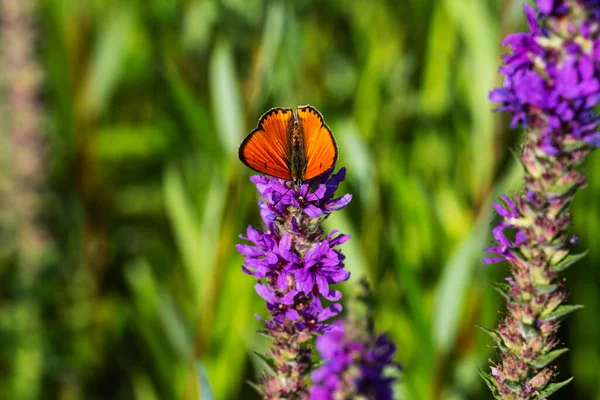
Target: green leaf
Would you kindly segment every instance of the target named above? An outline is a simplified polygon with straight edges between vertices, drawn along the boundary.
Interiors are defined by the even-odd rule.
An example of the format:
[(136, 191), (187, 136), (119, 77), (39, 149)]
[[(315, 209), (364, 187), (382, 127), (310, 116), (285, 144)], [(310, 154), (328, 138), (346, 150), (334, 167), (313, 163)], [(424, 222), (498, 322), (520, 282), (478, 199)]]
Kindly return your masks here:
[(155, 278), (150, 264), (146, 260), (139, 258), (125, 266), (125, 278), (133, 298), (134, 326), (149, 356), (157, 360), (155, 364), (157, 372), (166, 382), (174, 378), (178, 370), (165, 361), (176, 355), (169, 343), (162, 338), (166, 337), (162, 324), (162, 315), (159, 315), (160, 299), (160, 285)]
[(273, 359), (272, 359), (261, 353), (254, 351), (254, 354), (259, 358), (266, 364), (266, 369), (270, 372), (268, 373), (274, 374), (277, 366)]
[(161, 292), (158, 297), (155, 311), (157, 314), (158, 320), (168, 344), (174, 353), (182, 360), (193, 358), (194, 346), (194, 341), (190, 332), (181, 314), (177, 311), (177, 306), (170, 293), (166, 292)]
[(454, 24), (458, 30), (459, 40), (474, 57), (469, 58), (470, 62), (457, 66), (459, 77), (469, 82), (465, 95), (472, 120), (470, 141), (472, 160), (471, 176), (470, 180), (475, 197), (483, 193), (476, 193), (486, 187), (486, 182), (492, 181), (495, 168), (494, 161), (486, 155), (492, 154), (495, 143), (493, 124), (493, 117), (490, 111), (490, 103), (481, 100), (487, 98), (487, 88), (494, 87), (495, 83), (493, 74), (475, 73), (472, 71), (492, 71), (496, 69), (499, 49), (497, 45), (498, 41), (497, 22), (483, 2), (463, 0), (445, 0), (443, 3), (448, 13), (450, 22)]
[(272, 84), (270, 77), (273, 75), (275, 63), (280, 50), (283, 36), (285, 23), (285, 11), (284, 2), (273, 2), (267, 9), (263, 28), (259, 58), (249, 79), (248, 99), (249, 109), (248, 111), (254, 114), (257, 108), (269, 94)]
[(163, 194), (161, 189), (158, 185), (152, 184), (131, 184), (126, 186), (122, 186), (115, 190), (113, 194), (113, 201), (115, 209), (123, 215), (145, 217), (149, 215), (162, 215), (164, 209)]
[(584, 307), (583, 305), (561, 305), (551, 312), (547, 314), (542, 314), (540, 318), (543, 321), (560, 320), (564, 319), (567, 315), (576, 310), (580, 309)]
[(128, 54), (129, 39), (135, 27), (135, 20), (133, 10), (125, 5), (114, 9), (110, 17), (101, 21), (100, 32), (97, 45), (93, 49), (93, 54), (84, 88), (83, 96), (81, 100), (82, 110), (86, 116), (96, 116), (102, 113), (108, 104), (117, 86), (125, 67)]
[(517, 164), (521, 165), (524, 170), (526, 170), (527, 169), (523, 163), (520, 153), (516, 149), (511, 147), (508, 150), (512, 156), (514, 160)]
[[(477, 264), (481, 262), (482, 250), (485, 246), (488, 235), (489, 225), (492, 214), (488, 208), (488, 212), (481, 214), (468, 237), (460, 244), (444, 267), (438, 288), (437, 297), (434, 312), (434, 335), (439, 349), (448, 350), (456, 336), (467, 291), (473, 275), (473, 270)], [(484, 201), (488, 204), (492, 202), (492, 198), (509, 191), (516, 186), (520, 178), (520, 169), (515, 162), (496, 186), (494, 192)]]
[(515, 302), (515, 299), (512, 298), (509, 293), (511, 288), (512, 287), (508, 284), (497, 282), (490, 281), (489, 284), (508, 301)]
[(324, 360), (319, 360), (311, 364), (312, 370), (315, 370), (319, 368), (325, 364), (330, 360), (328, 359)]
[(537, 329), (533, 326), (522, 322), (523, 321), (519, 321), (518, 324), (518, 328), (521, 335), (526, 338), (530, 338), (530, 339), (539, 335), (539, 333)]
[(205, 103), (204, 99), (199, 99), (173, 62), (166, 63), (166, 76), (170, 94), (169, 98), (185, 124), (185, 130), (190, 132), (194, 135), (194, 139), (198, 141), (200, 148), (208, 154), (210, 154), (212, 162), (219, 162), (222, 156), (223, 151), (217, 135), (208, 135), (205, 133), (214, 130), (212, 122), (209, 115), (209, 110)]
[(225, 40), (218, 40), (215, 45), (210, 64), (210, 81), (209, 79), (213, 114), (215, 119), (217, 129), (217, 133), (225, 150), (232, 156), (236, 153), (241, 138), (244, 133), (244, 126), (243, 122), (244, 114), (242, 107), (241, 93), (235, 68), (235, 62), (233, 56), (233, 48), (230, 42)]
[(490, 215), (489, 210), (481, 216), (469, 234), (455, 249), (443, 269), (437, 291), (433, 316), (434, 326), (433, 336), (439, 351), (449, 351), (456, 338), (467, 293), (469, 289), (475, 267), (481, 262), (481, 249), (485, 247)]
[[(222, 280), (223, 286), (217, 299), (218, 304), (212, 306), (217, 316), (228, 315), (228, 318), (214, 318), (214, 326), (210, 327), (211, 339), (207, 344), (208, 348), (219, 352), (218, 357), (213, 357), (211, 365), (206, 367), (216, 399), (232, 399), (237, 397), (236, 393), (240, 390), (240, 376), (244, 376), (248, 357), (249, 349), (258, 349), (254, 343), (257, 337), (254, 333), (258, 330), (258, 322), (252, 313), (258, 309), (259, 296), (256, 295), (252, 282), (248, 280), (246, 275), (240, 272), (241, 256), (236, 254), (226, 265), (221, 265), (224, 273)], [(258, 367), (265, 365), (252, 356)]]
[(186, 271), (191, 279), (194, 290), (193, 294), (197, 302), (202, 295), (200, 282), (206, 281), (207, 271), (210, 265), (206, 261), (206, 256), (203, 252), (202, 230), (200, 225), (192, 203), (186, 193), (182, 177), (175, 167), (170, 167), (166, 169), (164, 177), (164, 191), (166, 211), (173, 228), (174, 236), (183, 260)]
[(506, 380), (503, 382), (503, 386), (507, 388), (513, 393), (521, 393), (523, 389), (522, 383), (515, 381)]
[(218, 8), (215, 1), (207, 1), (197, 0), (190, 3), (183, 17), (182, 34), (182, 40), (184, 47), (188, 50), (195, 51), (199, 53), (203, 52), (210, 42), (211, 32), (214, 25), (218, 20)]
[(549, 284), (551, 285), (536, 285), (535, 287), (538, 295), (541, 295), (553, 292), (558, 288), (558, 285), (554, 284)]
[(273, 340), (275, 339), (273, 335), (267, 330), (265, 329), (263, 329), (256, 332), (260, 335), (271, 340)]
[(151, 380), (147, 374), (137, 372), (133, 374), (132, 381), (132, 385), (134, 392), (133, 398), (137, 399), (150, 400), (159, 400), (159, 396), (156, 394), (156, 390), (153, 385)]
[(564, 381), (557, 383), (553, 383), (549, 385), (543, 390), (540, 393), (535, 399), (537, 400), (541, 400), (545, 399), (549, 396), (554, 393), (561, 388), (569, 383), (573, 380), (573, 377), (570, 378)]
[(507, 347), (504, 342), (497, 330), (492, 329), (482, 326), (477, 326), (485, 332), (489, 334), (497, 345), (503, 350), (507, 350)]
[[(401, 282), (402, 289), (406, 294), (407, 308), (410, 318), (406, 318), (411, 324), (408, 329), (415, 338), (418, 338), (414, 344), (414, 350), (420, 355), (415, 367), (415, 369), (421, 370), (419, 378), (425, 382), (431, 382), (434, 378), (435, 362), (436, 358), (435, 345), (433, 341), (431, 324), (427, 316), (426, 297), (425, 290), (423, 286), (424, 282), (420, 279), (419, 272), (411, 265), (405, 262), (405, 255), (401, 251), (400, 246), (392, 246), (396, 261), (395, 263), (399, 281)], [(397, 229), (393, 228), (389, 230), (392, 242), (400, 242), (401, 240)], [(419, 393), (423, 393), (427, 391), (426, 385), (413, 389)], [(418, 400), (425, 399), (425, 396), (415, 396), (410, 397)]]
[(246, 383), (258, 392), (258, 394), (261, 394), (262, 396), (262, 387), (258, 384), (248, 380), (246, 380)]
[(539, 369), (543, 368), (558, 357), (563, 354), (569, 351), (569, 349), (567, 348), (562, 348), (553, 351), (540, 357), (539, 359), (532, 362), (529, 364)]
[(105, 126), (97, 130), (96, 134), (91, 138), (90, 145), (92, 154), (103, 161), (129, 163), (133, 161), (145, 161), (156, 158), (163, 157), (168, 149), (169, 141), (169, 133), (162, 127), (156, 124), (139, 124), (135, 125), (123, 124), (114, 124)]
[(490, 390), (495, 399), (500, 400), (502, 400), (502, 398), (498, 392), (497, 386), (495, 381), (493, 377), (485, 372), (479, 368), (478, 369), (479, 375), (480, 375), (482, 379), (483, 379)]
[(453, 72), (455, 56), (455, 51), (458, 41), (458, 35), (456, 31), (456, 24), (453, 24), (443, 3), (437, 3), (433, 12), (432, 21), (428, 35), (427, 56), (423, 77), (421, 96), (422, 107), (425, 113), (436, 116), (446, 112), (450, 101), (451, 90), (449, 90), (450, 81), (449, 78)]
[(566, 257), (561, 261), (552, 267), (552, 270), (558, 272), (562, 271), (566, 269), (576, 262), (583, 258), (584, 257), (589, 253), (589, 249), (584, 252), (579, 254), (571, 255), (570, 255)]
[(213, 393), (204, 367), (200, 361), (196, 365), (199, 384), (200, 389), (198, 394), (199, 396), (199, 400), (214, 400), (215, 398)]

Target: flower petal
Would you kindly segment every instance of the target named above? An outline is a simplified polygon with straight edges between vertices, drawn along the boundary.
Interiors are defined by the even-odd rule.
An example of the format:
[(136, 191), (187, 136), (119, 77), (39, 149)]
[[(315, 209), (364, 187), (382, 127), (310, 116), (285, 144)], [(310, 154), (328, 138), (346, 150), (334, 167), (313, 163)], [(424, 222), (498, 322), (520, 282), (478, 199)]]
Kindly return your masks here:
[(269, 303), (273, 304), (277, 304), (278, 303), (277, 299), (273, 293), (268, 287), (264, 285), (259, 283), (254, 286), (255, 290), (259, 296), (260, 296), (264, 299)]

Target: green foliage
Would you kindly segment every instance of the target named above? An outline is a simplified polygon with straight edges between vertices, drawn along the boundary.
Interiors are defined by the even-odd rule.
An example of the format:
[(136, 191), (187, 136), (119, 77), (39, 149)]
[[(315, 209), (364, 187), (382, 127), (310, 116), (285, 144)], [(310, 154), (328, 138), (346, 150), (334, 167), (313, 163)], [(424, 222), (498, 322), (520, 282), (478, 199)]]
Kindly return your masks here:
[(561, 355), (569, 351), (569, 349), (567, 348), (561, 348), (552, 351), (546, 354), (538, 360), (536, 360), (531, 364), (536, 368), (541, 369), (545, 367), (550, 363), (552, 362)]
[(536, 397), (536, 400), (542, 400), (548, 398), (549, 396), (568, 384), (573, 380), (573, 377), (570, 378), (561, 382), (551, 384)]
[[(518, 145), (518, 136), (487, 100), (487, 91), (501, 83), (495, 73), (500, 63), (502, 34), (526, 28), (520, 12), (498, 0), (329, 1), (215, 0), (84, 1), (40, 0), (35, 11), (39, 38), (37, 59), (43, 67), (46, 145), (51, 192), (44, 200), (44, 220), (57, 242), (31, 289), (20, 288), (14, 232), (6, 209), (0, 209), (0, 399), (255, 399), (258, 394), (249, 384), (265, 366), (257, 353), (263, 353), (269, 341), (256, 333), (261, 327), (254, 314), (266, 315), (264, 304), (253, 290), (254, 280), (243, 274), (235, 245), (248, 224), (260, 225), (255, 188), (247, 178), (252, 174), (237, 159), (237, 145), (269, 107), (311, 104), (319, 109), (336, 136), (340, 150), (338, 165), (348, 167), (347, 181), (340, 190), (355, 195), (348, 208), (326, 221), (326, 227), (353, 235), (342, 247), (352, 279), (364, 274), (373, 288), (376, 331), (387, 331), (398, 346), (397, 359), (405, 368), (396, 388), (399, 399), (488, 399), (488, 360), (494, 353), (492, 342), (475, 327), (494, 326), (504, 302), (486, 282), (502, 280), (509, 273), (503, 265), (483, 265), (483, 250), (490, 241), (491, 203), (501, 193), (520, 190), (519, 167), (509, 152)], [(592, 156), (588, 165), (589, 185), (574, 202), (573, 210), (581, 255), (564, 259), (554, 267), (561, 271), (590, 251), (588, 256), (564, 272), (571, 303), (586, 306), (566, 321), (560, 337), (572, 350), (557, 359), (561, 375), (578, 377), (559, 392), (568, 399), (593, 399), (600, 394), (599, 268), (600, 253), (593, 241), (600, 236), (600, 158)], [(10, 179), (10, 153), (4, 138), (0, 141), (0, 186)], [(558, 318), (573, 310), (562, 307), (547, 318)]]
[(589, 250), (586, 250), (585, 252), (578, 254), (573, 255), (569, 255), (552, 267), (553, 270), (557, 272), (563, 271), (572, 265), (586, 256), (589, 252)]
[(559, 320), (563, 320), (569, 314), (575, 311), (584, 307), (583, 305), (561, 305), (552, 311), (548, 313), (544, 313), (540, 316), (540, 320), (544, 321)]
[(485, 372), (480, 369), (479, 372), (480, 375), (485, 382), (494, 397), (494, 399), (501, 400), (503, 399), (501, 395), (498, 393), (498, 389), (496, 385), (495, 379), (489, 374)]

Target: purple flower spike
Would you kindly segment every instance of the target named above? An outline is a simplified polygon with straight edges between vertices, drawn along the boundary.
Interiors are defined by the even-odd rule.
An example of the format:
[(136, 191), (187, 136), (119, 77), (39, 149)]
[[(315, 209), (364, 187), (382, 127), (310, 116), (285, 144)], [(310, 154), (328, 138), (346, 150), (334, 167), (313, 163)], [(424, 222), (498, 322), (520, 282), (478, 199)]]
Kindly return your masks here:
[(311, 374), (313, 384), (310, 395), (310, 400), (326, 400), (362, 398), (366, 399), (389, 400), (393, 399), (392, 384), (395, 379), (392, 374), (401, 368), (393, 359), (396, 348), (386, 335), (376, 335), (373, 330), (369, 298), (370, 294), (366, 282), (362, 281), (350, 304), (350, 310), (347, 318), (343, 321), (337, 320), (327, 332), (317, 338), (316, 343), (316, 348), (325, 363)]
[(511, 46), (511, 53), (504, 56), (500, 72), (504, 77), (503, 87), (492, 90), (488, 98), (499, 105), (497, 110), (512, 114), (511, 128), (523, 127), (526, 135), (521, 148), (520, 156), (524, 171), (525, 186), (522, 193), (512, 198), (502, 196), (503, 202), (492, 204), (500, 220), (492, 230), (494, 243), (484, 251), (494, 255), (483, 259), (486, 264), (504, 262), (510, 265), (512, 276), (496, 286), (507, 300), (507, 312), (493, 336), (498, 344), (501, 361), (491, 366), (491, 374), (480, 373), (495, 397), (526, 400), (544, 398), (568, 382), (551, 383), (557, 373), (549, 366), (559, 341), (555, 338), (560, 319), (547, 318), (559, 309), (566, 296), (564, 286), (558, 274), (577, 239), (567, 233), (572, 219), (568, 209), (577, 191), (586, 184), (586, 178), (578, 168), (584, 158), (600, 145), (600, 119), (594, 109), (600, 100), (600, 0), (537, 0), (537, 11), (525, 3), (524, 10), (530, 33), (509, 34), (502, 44)]
[[(349, 236), (333, 232), (326, 234), (322, 227), (323, 220), (333, 212), (344, 208), (351, 199), (350, 193), (334, 199), (335, 191), (346, 175), (343, 167), (335, 176), (324, 176), (296, 187), (288, 181), (266, 176), (254, 176), (250, 179), (255, 184), (260, 196), (259, 205), (261, 218), (268, 229), (263, 231), (248, 226), (246, 236), (239, 236), (250, 244), (236, 244), (237, 251), (244, 256), (243, 272), (257, 278), (255, 290), (265, 301), (270, 316), (264, 320), (265, 332), (273, 338), (274, 342), (267, 356), (273, 361), (274, 368), (273, 373), (265, 373), (260, 380), (261, 392), (264, 398), (308, 398), (307, 378), (312, 366), (310, 350), (305, 344), (313, 335), (331, 330), (329, 319), (341, 313), (341, 293), (330, 286), (347, 280), (350, 274), (344, 268), (344, 255), (336, 248), (348, 240)], [(320, 299), (325, 299), (331, 303), (324, 307)]]
[[(317, 339), (316, 347), (322, 358), (328, 360), (324, 365), (312, 373), (311, 378), (315, 383), (311, 390), (310, 400), (334, 400), (340, 398), (363, 398), (383, 400), (393, 400), (393, 393), (391, 385), (395, 379), (386, 377), (383, 370), (387, 367), (398, 368), (391, 358), (395, 351), (395, 347), (384, 334), (374, 339), (370, 338), (363, 341), (359, 338), (354, 339), (346, 333), (343, 325), (340, 321), (328, 332)], [(358, 366), (358, 376), (352, 371)]]

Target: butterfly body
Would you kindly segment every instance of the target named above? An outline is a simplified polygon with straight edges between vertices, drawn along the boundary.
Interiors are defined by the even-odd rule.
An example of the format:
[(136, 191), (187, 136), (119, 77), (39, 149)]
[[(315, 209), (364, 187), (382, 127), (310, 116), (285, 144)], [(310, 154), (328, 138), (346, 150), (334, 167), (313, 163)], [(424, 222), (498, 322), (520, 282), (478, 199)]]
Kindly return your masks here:
[(300, 129), (300, 125), (296, 117), (292, 124), (291, 136), (289, 141), (290, 145), (289, 154), (290, 158), (288, 166), (292, 180), (296, 183), (301, 183), (305, 178), (307, 164), (306, 161), (306, 152), (304, 146), (304, 141)]
[(244, 140), (239, 149), (239, 159), (249, 167), (259, 172), (286, 180), (292, 180), (295, 186), (322, 174), (332, 168), (336, 163), (338, 151), (334, 136), (321, 115), (313, 106), (299, 106), (295, 114), (291, 108), (273, 108), (266, 112), (260, 119), (257, 126)]

